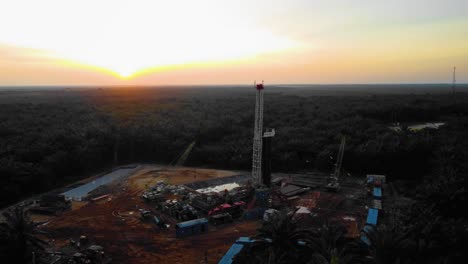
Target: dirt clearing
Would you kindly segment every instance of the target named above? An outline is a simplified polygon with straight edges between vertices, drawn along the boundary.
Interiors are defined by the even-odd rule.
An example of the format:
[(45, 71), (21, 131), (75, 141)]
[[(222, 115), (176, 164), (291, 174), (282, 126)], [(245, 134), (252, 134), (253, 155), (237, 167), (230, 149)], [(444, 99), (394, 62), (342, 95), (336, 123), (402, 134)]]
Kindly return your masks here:
[(234, 175), (238, 172), (205, 169), (185, 168), (172, 168), (166, 169), (156, 166), (146, 165), (132, 175), (118, 183), (114, 183), (115, 188), (108, 188), (112, 192), (108, 198), (95, 202), (74, 202), (71, 210), (61, 215), (48, 218), (48, 223), (40, 228), (49, 233), (57, 246), (67, 244), (70, 237), (75, 239), (81, 235), (86, 235), (95, 243), (104, 247), (105, 252), (113, 259), (113, 263), (172, 263), (205, 263), (205, 257), (211, 263), (217, 263), (232, 244), (241, 236), (252, 236), (261, 222), (255, 221), (242, 221), (215, 227), (210, 225), (208, 233), (196, 235), (181, 239), (176, 238), (173, 224), (167, 230), (159, 230), (152, 221), (143, 221), (140, 216), (139, 209), (156, 210), (150, 205), (145, 203), (140, 196), (145, 189), (159, 181), (164, 181), (169, 184), (181, 184)]

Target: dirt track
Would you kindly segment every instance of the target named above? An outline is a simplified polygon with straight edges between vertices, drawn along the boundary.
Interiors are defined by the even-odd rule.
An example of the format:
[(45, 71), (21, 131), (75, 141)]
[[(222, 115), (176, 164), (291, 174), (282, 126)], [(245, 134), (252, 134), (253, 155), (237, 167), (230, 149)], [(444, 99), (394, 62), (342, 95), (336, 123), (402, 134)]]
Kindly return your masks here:
[(217, 177), (225, 177), (235, 174), (234, 172), (200, 169), (194, 169), (184, 168), (165, 171), (155, 168), (146, 166), (127, 179), (124, 183), (119, 183), (119, 188), (113, 188), (112, 198), (76, 207), (72, 210), (52, 219), (48, 224), (42, 227), (46, 231), (50, 232), (54, 239), (57, 246), (66, 244), (68, 239), (86, 235), (105, 248), (106, 253), (112, 257), (114, 263), (205, 263), (205, 253), (209, 263), (217, 263), (231, 245), (238, 237), (253, 235), (259, 223), (255, 222), (241, 222), (218, 227), (211, 227), (208, 233), (181, 239), (176, 239), (173, 225), (165, 231), (156, 230), (155, 225), (150, 222), (141, 222), (138, 208), (152, 209), (150, 205), (145, 204), (140, 197), (146, 186), (150, 186), (160, 180), (164, 180), (171, 184), (180, 184)]

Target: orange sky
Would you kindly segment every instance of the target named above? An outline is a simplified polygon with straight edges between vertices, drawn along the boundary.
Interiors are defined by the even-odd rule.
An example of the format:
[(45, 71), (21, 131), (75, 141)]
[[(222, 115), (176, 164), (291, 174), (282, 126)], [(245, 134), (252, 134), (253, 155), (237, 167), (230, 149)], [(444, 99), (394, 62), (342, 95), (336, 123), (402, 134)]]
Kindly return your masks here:
[(347, 0), (299, 0), (217, 1), (211, 0), (189, 1), (126, 0), (76, 1), (45, 0), (41, 1), (4, 0), (0, 12), (0, 85), (149, 85), (180, 84), (247, 84), (262, 78), (269, 83), (402, 83), (450, 82), (452, 67), (457, 65), (457, 78), (459, 82), (468, 82), (468, 0), (415, 0), (411, 1)]

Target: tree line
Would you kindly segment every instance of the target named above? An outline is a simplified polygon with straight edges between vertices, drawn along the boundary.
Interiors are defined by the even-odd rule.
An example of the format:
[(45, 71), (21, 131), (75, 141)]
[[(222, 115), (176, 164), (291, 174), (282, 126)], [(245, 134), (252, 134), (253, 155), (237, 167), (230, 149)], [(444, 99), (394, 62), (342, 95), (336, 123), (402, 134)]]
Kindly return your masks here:
[[(114, 165), (138, 162), (150, 162), (168, 164), (192, 142), (197, 142), (185, 165), (242, 170), (250, 170), (255, 92), (246, 88), (110, 88), (79, 90), (43, 91), (33, 96), (12, 94), (0, 97), (0, 206), (5, 206), (26, 197), (58, 187)], [(354, 96), (316, 96), (284, 91), (278, 88), (266, 91), (265, 100), (264, 126), (277, 129), (272, 145), (273, 171), (294, 172), (318, 170), (331, 173), (342, 134), (348, 138), (342, 167), (350, 174), (363, 174), (370, 173), (385, 174), (394, 179), (418, 180), (431, 173), (447, 151), (455, 153), (455, 159), (449, 158), (442, 162), (457, 163), (457, 170), (466, 170), (466, 152), (463, 148), (467, 140), (462, 136), (466, 128), (466, 118), (468, 111), (468, 96), (460, 93), (455, 104), (450, 95), (373, 95), (365, 94)], [(439, 121), (448, 123), (440, 129), (412, 132), (404, 128), (406, 124)], [(396, 132), (387, 128), (394, 122), (403, 123), (403, 132)]]

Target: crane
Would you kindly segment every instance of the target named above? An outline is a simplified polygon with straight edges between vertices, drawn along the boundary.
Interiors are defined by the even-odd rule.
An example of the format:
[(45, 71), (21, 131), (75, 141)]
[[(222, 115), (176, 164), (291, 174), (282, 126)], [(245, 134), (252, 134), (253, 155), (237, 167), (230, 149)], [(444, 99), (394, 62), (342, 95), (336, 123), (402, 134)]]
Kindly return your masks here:
[(172, 162), (173, 166), (183, 166), (189, 155), (194, 146), (195, 146), (196, 142), (197, 141), (193, 141), (178, 157), (177, 159)]
[(339, 183), (339, 179), (341, 172), (342, 160), (343, 160), (346, 141), (346, 137), (342, 135), (339, 151), (337, 156), (337, 160), (335, 164), (335, 170), (333, 174), (328, 178), (328, 182), (326, 186), (327, 190), (336, 192), (339, 191), (340, 187)]

